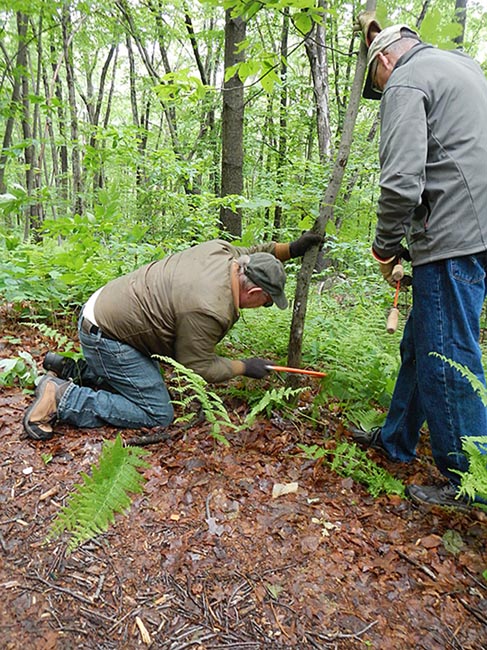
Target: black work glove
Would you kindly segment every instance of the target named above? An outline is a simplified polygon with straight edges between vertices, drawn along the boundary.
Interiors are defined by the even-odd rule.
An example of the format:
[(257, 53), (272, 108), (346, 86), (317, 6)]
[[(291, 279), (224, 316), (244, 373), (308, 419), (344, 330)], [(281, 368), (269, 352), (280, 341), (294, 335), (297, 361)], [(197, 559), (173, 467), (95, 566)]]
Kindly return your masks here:
[(251, 358), (243, 361), (245, 367), (244, 376), (260, 379), (266, 376), (269, 372), (268, 366), (272, 365), (270, 361), (260, 358)]
[(323, 244), (323, 237), (320, 235), (311, 231), (305, 231), (298, 239), (290, 243), (289, 248), (291, 258), (300, 257), (304, 255), (307, 250), (313, 246)]

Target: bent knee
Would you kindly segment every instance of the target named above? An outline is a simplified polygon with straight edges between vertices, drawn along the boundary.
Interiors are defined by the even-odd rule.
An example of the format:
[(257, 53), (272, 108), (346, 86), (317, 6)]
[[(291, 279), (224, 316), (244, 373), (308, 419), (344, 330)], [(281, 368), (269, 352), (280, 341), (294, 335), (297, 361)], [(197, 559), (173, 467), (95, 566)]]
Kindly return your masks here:
[(157, 411), (154, 411), (149, 414), (150, 422), (149, 426), (154, 427), (167, 427), (173, 422), (174, 418), (174, 409), (171, 403), (168, 403), (161, 409)]

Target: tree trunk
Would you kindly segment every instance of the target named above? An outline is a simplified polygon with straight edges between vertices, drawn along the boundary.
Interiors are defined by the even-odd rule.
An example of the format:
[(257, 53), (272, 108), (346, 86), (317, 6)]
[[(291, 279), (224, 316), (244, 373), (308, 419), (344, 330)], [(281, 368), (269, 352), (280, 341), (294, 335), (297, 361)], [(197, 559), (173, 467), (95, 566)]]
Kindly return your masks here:
[[(362, 38), (352, 86), (340, 143), (334, 165), (330, 182), (320, 203), (319, 216), (314, 225), (313, 230), (324, 236), (327, 221), (332, 218), (334, 205), (341, 185), (351, 145), (354, 127), (358, 111), (365, 74), (366, 66), (366, 48)], [(288, 365), (297, 367), (301, 365), (303, 336), (309, 289), (312, 274), (316, 261), (318, 248), (316, 245), (305, 254), (297, 279), (292, 321), (288, 349)], [(367, 11), (375, 11), (375, 0), (367, 0)]]
[[(237, 73), (224, 82), (222, 117), (222, 153), (221, 176), (221, 197), (234, 194), (239, 195), (243, 194), (243, 135), (244, 113), (244, 91), (243, 84), (238, 75)], [(246, 22), (239, 17), (233, 19), (229, 10), (227, 9), (225, 23), (225, 55), (224, 66), (225, 70), (234, 65), (244, 60), (244, 51), (237, 51), (239, 45), (246, 37)], [(234, 210), (222, 206), (220, 212), (220, 225), (222, 230), (237, 238), (241, 237), (242, 229), (242, 215), (240, 209)]]
[(28, 237), (31, 229), (38, 233), (41, 220), (40, 207), (35, 198), (36, 180), (36, 161), (34, 139), (30, 106), (30, 95), (29, 80), (27, 73), (29, 68), (28, 61), (27, 39), (28, 17), (21, 12), (17, 12), (17, 28), (19, 48), (18, 59), (19, 67), (17, 71), (20, 76), (20, 88), (22, 108), (21, 124), (24, 141), (25, 184), (29, 203), (24, 228), (24, 238)]
[[(277, 163), (276, 167), (278, 176), (277, 181), (278, 189), (278, 194), (281, 195), (282, 179), (281, 170), (284, 169), (287, 153), (287, 109), (288, 99), (287, 76), (288, 39), (289, 33), (289, 8), (285, 7), (283, 11), (283, 20), (281, 34), (280, 56), (281, 60), (280, 74), (281, 84), (279, 120), (279, 138)], [(275, 205), (274, 213), (273, 238), (277, 240), (282, 224), (282, 204)]]
[(462, 49), (463, 47), (465, 31), (465, 27), (467, 11), (467, 0), (456, 0), (455, 5), (455, 20), (460, 24), (461, 28), (461, 32), (458, 36), (453, 39), (456, 44), (458, 49)]
[[(8, 152), (12, 142), (12, 136), (15, 123), (15, 114), (21, 102), (21, 77), (19, 73), (23, 54), (23, 49), (20, 45), (17, 49), (16, 63), (12, 74), (13, 80), (13, 88), (3, 137), (2, 150), (0, 156), (0, 194), (4, 194), (7, 189), (5, 182), (5, 173), (9, 155)], [(7, 56), (6, 61), (9, 61)]]
[[(313, 80), (313, 87), (317, 116), (317, 129), (319, 153), (320, 161), (322, 165), (326, 165), (330, 152), (330, 142), (331, 136), (330, 125), (328, 89), (328, 63), (327, 59), (325, 23), (316, 24), (312, 30), (307, 36), (305, 46), (309, 61)], [(319, 0), (319, 6), (325, 9), (325, 4), (323, 0)]]
[(71, 168), (72, 166), (72, 197), (73, 201), (72, 206), (73, 214), (81, 215), (83, 211), (82, 188), (82, 182), (79, 141), (79, 132), (73, 60), (71, 38), (72, 25), (68, 6), (63, 5), (62, 14), (62, 28), (64, 59), (68, 92), (68, 98), (70, 110), (70, 126), (72, 149)]

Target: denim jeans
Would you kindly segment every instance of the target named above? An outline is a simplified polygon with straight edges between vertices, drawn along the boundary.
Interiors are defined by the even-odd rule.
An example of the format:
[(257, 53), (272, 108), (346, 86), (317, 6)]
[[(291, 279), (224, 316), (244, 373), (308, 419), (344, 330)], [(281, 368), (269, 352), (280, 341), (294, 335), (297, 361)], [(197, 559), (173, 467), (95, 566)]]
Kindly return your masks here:
[(443, 360), (429, 354), (435, 352), (468, 368), (485, 385), (479, 341), (480, 335), (480, 316), (487, 289), (487, 253), (449, 259), (413, 267), (413, 307), (406, 324), (401, 344), (401, 365), (388, 414), (381, 433), (383, 444), (390, 457), (399, 461), (408, 462), (414, 458), (422, 424), (427, 421), (433, 458), (440, 472), (456, 485), (461, 479), (453, 470), (467, 471), (468, 463), (462, 451), (461, 437), (487, 435), (487, 410), (467, 379)]
[[(168, 392), (162, 378), (158, 362), (144, 355), (133, 347), (118, 341), (102, 337), (100, 331), (96, 334), (88, 334), (78, 329), (83, 352), (94, 384), (102, 382), (114, 391), (100, 390), (95, 391), (88, 387), (71, 384), (62, 397), (58, 406), (58, 418), (81, 427), (96, 427), (108, 424), (116, 427), (131, 428), (166, 426), (172, 422), (174, 415)], [(86, 376), (90, 374), (87, 369)]]

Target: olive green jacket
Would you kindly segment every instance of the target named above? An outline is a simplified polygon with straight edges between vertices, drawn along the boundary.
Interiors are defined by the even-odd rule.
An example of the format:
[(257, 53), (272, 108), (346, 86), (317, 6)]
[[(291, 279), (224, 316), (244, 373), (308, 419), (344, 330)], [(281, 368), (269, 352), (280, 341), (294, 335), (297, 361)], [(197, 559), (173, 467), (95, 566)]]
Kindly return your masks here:
[(168, 256), (158, 261), (150, 263), (133, 272), (109, 282), (102, 290), (96, 300), (94, 311), (96, 322), (103, 332), (115, 339), (127, 343), (148, 356), (153, 355), (168, 356), (190, 368), (210, 382), (221, 382), (243, 372), (243, 364), (215, 355), (215, 346), (227, 333), (239, 318), (238, 301), (238, 289), (232, 288), (232, 262), (242, 255), (257, 252), (269, 252), (283, 261), (289, 258), (289, 245), (272, 243), (246, 248), (235, 247), (222, 240), (213, 240)]

